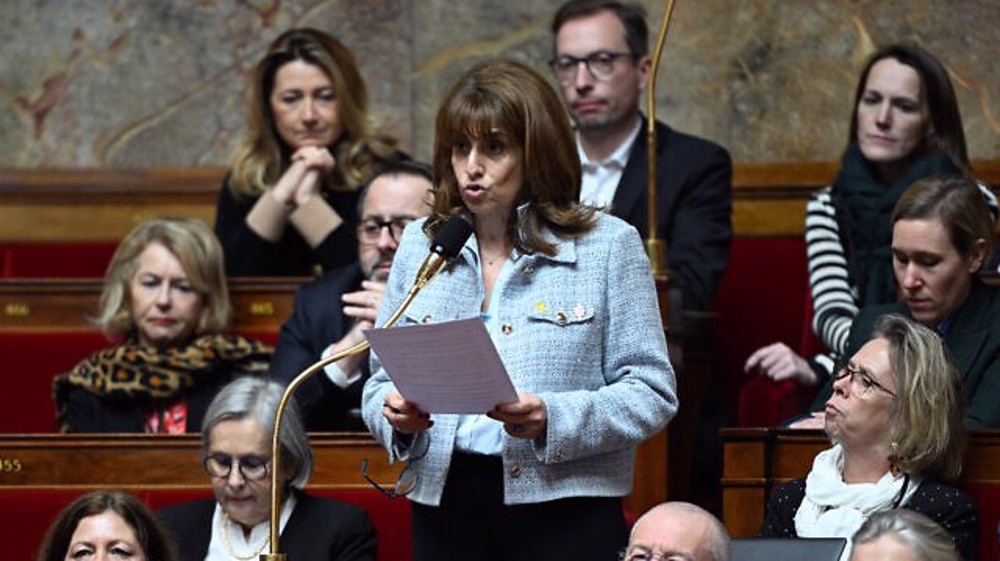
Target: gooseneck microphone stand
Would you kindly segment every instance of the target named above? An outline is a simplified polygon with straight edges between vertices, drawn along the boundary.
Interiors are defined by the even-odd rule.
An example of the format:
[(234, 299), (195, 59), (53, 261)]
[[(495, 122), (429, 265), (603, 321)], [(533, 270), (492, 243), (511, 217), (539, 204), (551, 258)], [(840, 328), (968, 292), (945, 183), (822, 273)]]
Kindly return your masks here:
[[(309, 378), (326, 366), (344, 358), (365, 351), (370, 347), (370, 343), (366, 340), (349, 348), (314, 363), (297, 375), (287, 386), (280, 400), (275, 414), (271, 453), (272, 463), (270, 483), (271, 489), (269, 553), (260, 553), (259, 561), (289, 561), (286, 555), (278, 552), (279, 536), (280, 497), (279, 486), (281, 466), (281, 452), (280, 443), (281, 421), (288, 401), (298, 387)], [(381, 328), (392, 327), (408, 307), (417, 294), (444, 266), (451, 259), (456, 256), (472, 232), (472, 227), (468, 220), (461, 216), (452, 216), (442, 227), (431, 246), (431, 253), (425, 260), (417, 274), (415, 282), (396, 311), (388, 318)]]
[(669, 0), (662, 20), (651, 66), (651, 75), (648, 83), (647, 98), (647, 174), (648, 182), (647, 186), (648, 194), (648, 237), (645, 241), (646, 252), (651, 264), (651, 268), (654, 276), (659, 277), (668, 274), (666, 259), (666, 242), (657, 236), (657, 192), (656, 173), (657, 169), (655, 100), (656, 78), (661, 57), (674, 7), (674, 0)]

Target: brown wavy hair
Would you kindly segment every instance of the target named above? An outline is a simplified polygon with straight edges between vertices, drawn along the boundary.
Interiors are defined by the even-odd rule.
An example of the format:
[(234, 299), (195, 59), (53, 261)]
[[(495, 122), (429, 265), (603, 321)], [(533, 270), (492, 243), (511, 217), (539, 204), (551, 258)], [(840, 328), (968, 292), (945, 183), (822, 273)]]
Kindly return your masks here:
[(310, 28), (299, 28), (284, 32), (271, 43), (265, 56), (256, 66), (247, 100), (248, 122), (246, 134), (233, 159), (229, 185), (235, 196), (254, 196), (264, 193), (278, 180), (289, 164), (290, 150), (277, 131), (270, 103), (277, 71), (288, 62), (299, 61), (321, 68), (332, 82), (339, 105), (338, 110), (344, 133), (329, 148), (336, 161), (333, 175), (324, 187), (329, 190), (355, 190), (377, 161), (396, 152), (396, 140), (388, 136), (374, 134), (369, 111), (367, 88), (353, 55), (343, 44), (324, 32)]
[(581, 165), (569, 119), (559, 98), (548, 82), (528, 66), (514, 61), (499, 60), (479, 64), (468, 71), (455, 83), (440, 106), (436, 117), (434, 153), (432, 163), (437, 182), (433, 211), (424, 229), (432, 238), (449, 217), (468, 211), (460, 197), (457, 180), (451, 162), (453, 147), (463, 140), (486, 137), (494, 130), (511, 139), (522, 152), (524, 175), (517, 208), (513, 209), (508, 221), (508, 240), (522, 253), (540, 252), (551, 256), (556, 248), (542, 236), (545, 227), (562, 239), (580, 237), (594, 227), (595, 210), (578, 202), (582, 173)]
[(37, 561), (63, 561), (67, 556), (72, 537), (82, 519), (111, 511), (117, 514), (128, 524), (135, 534), (136, 539), (148, 561), (175, 561), (177, 557), (166, 531), (144, 503), (130, 494), (117, 491), (93, 491), (78, 498), (63, 509), (48, 530), (37, 557)]

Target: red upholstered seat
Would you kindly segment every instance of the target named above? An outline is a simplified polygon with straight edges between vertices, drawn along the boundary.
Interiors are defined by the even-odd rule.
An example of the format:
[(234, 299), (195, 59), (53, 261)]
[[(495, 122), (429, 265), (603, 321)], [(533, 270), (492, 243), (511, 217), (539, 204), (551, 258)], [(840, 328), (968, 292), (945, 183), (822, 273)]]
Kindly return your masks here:
[(808, 355), (821, 348), (812, 333), (805, 249), (803, 238), (737, 238), (733, 242), (728, 268), (717, 299), (716, 310), (719, 314), (716, 336), (717, 363), (726, 377), (726, 395), (730, 397), (730, 417), (739, 426), (774, 426), (789, 418), (801, 402), (803, 407), (808, 403), (809, 391), (797, 387), (794, 383), (776, 384), (743, 373), (743, 364), (752, 352), (765, 345), (780, 341)]
[(51, 391), (53, 378), (58, 374), (67, 371), (88, 354), (110, 344), (102, 333), (94, 332), (6, 333), (0, 339), (0, 369), (2, 369), (4, 386), (0, 394), (0, 433), (51, 433), (56, 431), (55, 409)]
[(13, 277), (26, 278), (74, 278), (103, 277), (116, 247), (115, 243), (103, 242), (83, 243), (58, 242), (54, 243), (17, 243), (0, 245), (0, 254), (2, 258), (0, 265), (0, 276), (9, 278)]

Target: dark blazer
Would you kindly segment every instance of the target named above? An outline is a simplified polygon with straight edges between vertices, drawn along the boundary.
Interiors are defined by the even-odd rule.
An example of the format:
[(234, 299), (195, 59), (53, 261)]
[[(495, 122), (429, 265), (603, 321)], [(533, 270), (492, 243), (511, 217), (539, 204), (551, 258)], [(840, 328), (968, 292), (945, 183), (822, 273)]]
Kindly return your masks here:
[[(963, 560), (970, 561), (976, 559), (978, 552), (979, 520), (978, 507), (972, 498), (960, 490), (940, 483), (924, 481), (903, 508), (923, 514), (941, 525), (952, 538)], [(797, 537), (794, 521), (795, 515), (804, 498), (806, 486), (804, 479), (795, 479), (776, 488), (768, 501), (764, 523), (758, 535), (764, 538), (782, 538)]]
[[(683, 296), (682, 305), (683, 310), (705, 310), (711, 307), (727, 265), (732, 237), (731, 159), (727, 151), (715, 143), (670, 129), (667, 125), (657, 121), (657, 234), (668, 244), (667, 265), (679, 277)], [(611, 212), (636, 227), (644, 239), (648, 236), (647, 147), (644, 127), (632, 149), (614, 198)]]
[[(360, 290), (363, 274), (359, 265), (355, 263), (319, 277), (301, 286), (295, 294), (293, 313), (282, 326), (269, 371), (270, 375), (287, 383), (310, 365), (321, 358), (321, 354), (328, 346), (342, 338), (352, 326), (354, 319), (343, 314), (342, 294)], [(319, 372), (306, 381), (296, 392), (296, 400), (302, 409), (307, 431), (322, 431), (365, 430), (359, 414), (361, 392), (368, 373), (368, 360), (362, 362), (363, 377), (344, 389), (333, 384), (323, 372)]]
[[(299, 492), (296, 506), (284, 530), (279, 537), (279, 551), (295, 561), (373, 561), (376, 557), (376, 532), (366, 512), (354, 506), (328, 499), (318, 498)], [(212, 531), (212, 519), (216, 503), (213, 499), (180, 504), (160, 509), (155, 513), (170, 533), (178, 548), (178, 561), (203, 561), (207, 553)]]
[[(970, 428), (1000, 428), (1000, 357), (1000, 290), (987, 286), (977, 278), (973, 280), (968, 298), (955, 313), (943, 341), (951, 352), (962, 377), (962, 393), (964, 398), (966, 426)], [(853, 356), (870, 338), (876, 322), (882, 315), (893, 313), (912, 319), (907, 306), (902, 301), (887, 305), (864, 307), (853, 322), (847, 348), (847, 356)], [(827, 382), (813, 406), (813, 410), (820, 410), (832, 391), (832, 382)]]

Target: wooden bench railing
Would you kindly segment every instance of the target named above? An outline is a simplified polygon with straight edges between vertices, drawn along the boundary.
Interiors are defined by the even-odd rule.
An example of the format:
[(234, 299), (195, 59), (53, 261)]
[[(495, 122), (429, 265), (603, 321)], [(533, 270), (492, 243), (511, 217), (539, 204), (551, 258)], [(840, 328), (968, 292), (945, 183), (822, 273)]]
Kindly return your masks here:
[[(160, 488), (210, 489), (209, 481), (201, 467), (201, 443), (198, 435), (72, 434), (68, 435), (0, 435), (0, 490), (117, 488), (136, 491)], [(368, 459), (367, 474), (380, 483), (391, 486), (402, 468), (400, 464), (390, 466), (384, 449), (366, 433), (313, 433), (311, 437), (314, 459), (314, 470), (307, 489), (366, 489), (371, 488), (361, 475), (361, 460)], [(653, 458), (648, 456), (637, 463), (634, 491), (626, 502), (631, 512), (638, 514), (662, 499), (663, 474), (652, 467)], [(658, 445), (649, 450), (661, 454), (665, 449)], [(662, 434), (650, 442), (665, 443)]]
[[(173, 215), (198, 217), (210, 224), (214, 222), (215, 202), (226, 171), (222, 167), (199, 168), (159, 168), (134, 170), (60, 169), (0, 169), (0, 243), (71, 241), (79, 243), (101, 241), (115, 243), (137, 223), (151, 216)], [(737, 236), (801, 236), (803, 227), (804, 204), (813, 190), (830, 183), (839, 167), (839, 162), (802, 162), (798, 163), (736, 163), (733, 170), (734, 228)], [(976, 175), (991, 185), (1000, 185), (1000, 161), (980, 161), (973, 164)]]
[[(13, 279), (0, 279), (0, 332), (16, 332), (20, 333), (65, 331), (92, 331), (96, 329), (87, 319), (96, 313), (102, 286), (102, 279)], [(233, 311), (232, 331), (238, 333), (276, 333), (292, 312), (294, 294), (299, 285), (309, 279), (295, 278), (230, 279), (228, 284)]]
[[(185, 487), (210, 488), (209, 481), (201, 467), (201, 443), (198, 435), (0, 435), (0, 490), (12, 488), (59, 488), (82, 489), (109, 487), (124, 489), (179, 488)], [(361, 459), (368, 458), (367, 472), (376, 481), (392, 484), (400, 467), (388, 466), (386, 451), (367, 434), (313, 434), (311, 439), (315, 460), (315, 469), (309, 483), (309, 488), (368, 488), (368, 483), (360, 476)]]

